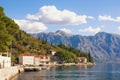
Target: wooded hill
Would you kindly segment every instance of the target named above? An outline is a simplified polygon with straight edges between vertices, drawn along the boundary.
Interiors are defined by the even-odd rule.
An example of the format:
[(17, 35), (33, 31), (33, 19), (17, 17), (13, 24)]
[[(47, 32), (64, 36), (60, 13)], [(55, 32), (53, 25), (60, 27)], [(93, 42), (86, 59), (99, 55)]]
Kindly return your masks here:
[[(1, 6), (0, 8), (0, 52), (12, 51), (12, 61), (16, 61), (14, 60), (17, 59), (19, 55), (19, 54), (27, 52), (34, 54), (46, 54), (49, 49), (52, 49), (56, 51), (61, 51), (63, 53), (68, 52), (65, 54), (69, 53), (67, 54), (71, 54), (69, 58), (73, 58), (74, 55), (74, 59), (76, 59), (78, 55), (75, 53), (78, 53), (82, 55), (80, 56), (84, 56), (88, 58), (89, 60), (88, 55), (89, 54), (84, 53), (70, 47), (71, 50), (65, 49), (68, 48), (64, 46), (64, 47), (52, 45), (49, 45), (46, 41), (38, 40), (38, 39), (34, 37), (19, 29), (19, 26), (14, 22), (15, 21), (5, 15), (4, 12), (4, 10)], [(91, 59), (93, 58), (90, 55)], [(73, 62), (76, 60), (71, 61)]]

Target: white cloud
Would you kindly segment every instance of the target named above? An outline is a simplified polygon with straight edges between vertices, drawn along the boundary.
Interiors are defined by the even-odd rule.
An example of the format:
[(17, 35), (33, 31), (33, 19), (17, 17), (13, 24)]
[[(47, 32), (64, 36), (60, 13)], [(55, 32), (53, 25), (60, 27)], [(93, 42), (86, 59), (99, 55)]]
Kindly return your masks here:
[(120, 30), (120, 25), (118, 28), (119, 32)]
[(61, 31), (71, 34), (73, 32), (71, 30), (64, 28), (59, 30), (61, 30)]
[(15, 21), (20, 27), (20, 29), (26, 31), (28, 33), (36, 33), (41, 32), (47, 30), (47, 28), (43, 23), (37, 22), (31, 22), (27, 20), (15, 20)]
[(89, 19), (94, 19), (94, 17), (92, 16), (88, 16)]
[(39, 20), (39, 17), (36, 15), (27, 14), (26, 18), (28, 19)]
[(74, 12), (67, 10), (59, 10), (54, 6), (45, 6), (41, 7), (38, 13), (34, 14), (28, 14), (26, 17), (27, 19), (39, 21), (44, 23), (45, 24), (52, 24), (59, 25), (57, 24), (62, 25), (77, 25), (85, 23), (87, 23), (87, 19), (86, 21), (87, 17), (89, 19), (93, 19), (93, 17), (91, 16), (82, 15), (78, 15)]
[[(44, 6), (42, 7), (38, 10), (40, 11), (35, 14), (27, 14), (26, 19), (18, 20), (16, 18), (15, 22), (21, 27), (19, 28), (27, 32), (28, 33), (36, 33), (41, 32), (47, 30), (47, 27), (44, 25), (48, 25), (52, 26), (49, 24), (56, 25), (78, 25), (82, 24), (87, 23), (87, 19), (94, 19), (94, 17), (92, 16), (83, 15), (79, 15), (74, 12), (64, 9), (65, 10), (60, 10), (58, 9), (54, 6)], [(62, 29), (61, 30), (68, 33), (70, 33), (72, 32), (68, 29), (64, 28)]]
[(101, 31), (101, 28), (100, 27), (94, 28), (93, 29), (90, 25), (90, 27), (84, 29), (80, 29), (79, 32), (83, 32), (90, 33), (97, 33)]
[(113, 18), (110, 16), (105, 15), (103, 16), (99, 15), (98, 18), (100, 21), (109, 21), (120, 22), (120, 17)]

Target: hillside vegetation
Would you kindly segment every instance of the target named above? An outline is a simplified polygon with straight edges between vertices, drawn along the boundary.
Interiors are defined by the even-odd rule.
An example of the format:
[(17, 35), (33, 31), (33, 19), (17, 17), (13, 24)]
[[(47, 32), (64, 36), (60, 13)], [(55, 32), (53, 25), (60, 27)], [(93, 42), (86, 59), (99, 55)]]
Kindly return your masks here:
[[(17, 57), (18, 59), (19, 54), (23, 53), (28, 52), (32, 54), (46, 54), (49, 49), (53, 49), (54, 50), (58, 52), (56, 53), (60, 53), (60, 55), (64, 54), (65, 56), (63, 57), (66, 57), (65, 61), (68, 62), (76, 62), (77, 56), (83, 56), (88, 58), (89, 59), (87, 54), (79, 51), (80, 50), (77, 50), (71, 47), (69, 47), (62, 45), (57, 46), (53, 45), (49, 45), (46, 41), (39, 40), (36, 38), (19, 29), (19, 27), (11, 18), (7, 17), (4, 13), (4, 10), (1, 6), (0, 8), (0, 52), (2, 52), (11, 51), (12, 53), (12, 61), (16, 61)], [(91, 55), (90, 57), (92, 58)]]

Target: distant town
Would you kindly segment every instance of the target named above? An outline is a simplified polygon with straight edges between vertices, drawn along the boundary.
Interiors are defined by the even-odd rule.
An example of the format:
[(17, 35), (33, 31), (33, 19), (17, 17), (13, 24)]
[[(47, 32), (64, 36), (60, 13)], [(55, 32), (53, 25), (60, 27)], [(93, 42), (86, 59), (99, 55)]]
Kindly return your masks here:
[[(46, 55), (39, 55), (28, 53), (23, 53), (19, 55), (19, 62), (20, 63), (16, 64), (12, 62), (11, 61), (11, 53), (9, 52), (0, 52), (0, 68), (4, 68), (14, 66), (19, 64), (20, 65), (51, 65), (64, 64), (64, 62), (63, 62), (56, 57), (58, 56), (55, 56), (56, 52), (57, 51), (51, 50), (50, 49), (48, 53), (49, 55), (50, 56)], [(78, 60), (78, 64), (81, 63), (87, 64), (87, 58), (85, 57), (79, 57), (77, 58)]]

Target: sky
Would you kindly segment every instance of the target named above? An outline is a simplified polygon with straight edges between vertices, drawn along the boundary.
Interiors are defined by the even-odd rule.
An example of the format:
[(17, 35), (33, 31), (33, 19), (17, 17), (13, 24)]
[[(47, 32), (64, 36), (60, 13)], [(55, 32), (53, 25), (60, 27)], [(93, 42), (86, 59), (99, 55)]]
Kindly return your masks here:
[(120, 0), (0, 0), (0, 7), (1, 5), (4, 9), (6, 15), (14, 20), (20, 27), (20, 29), (25, 31), (28, 33), (50, 32), (55, 32), (59, 30), (72, 34), (76, 34), (88, 36), (89, 35), (94, 35), (99, 32), (105, 32), (117, 34), (120, 34)]

